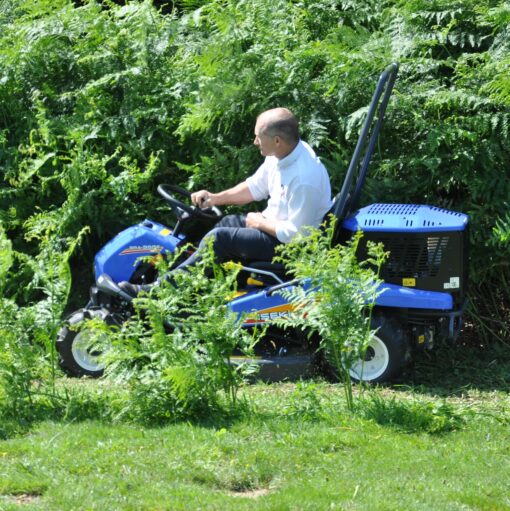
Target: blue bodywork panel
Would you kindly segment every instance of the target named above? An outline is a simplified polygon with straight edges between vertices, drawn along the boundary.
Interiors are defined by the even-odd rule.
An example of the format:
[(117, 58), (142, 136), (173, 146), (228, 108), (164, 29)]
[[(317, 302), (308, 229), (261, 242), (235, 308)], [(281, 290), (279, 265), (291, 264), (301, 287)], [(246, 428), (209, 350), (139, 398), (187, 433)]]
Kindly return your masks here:
[[(107, 273), (115, 282), (129, 281), (136, 268), (138, 260), (142, 257), (166, 253), (174, 253), (178, 245), (183, 244), (184, 235), (173, 236), (171, 229), (159, 223), (146, 220), (119, 233), (97, 253), (95, 260), (95, 278)], [(343, 226), (353, 230), (360, 228), (365, 231), (385, 230), (422, 232), (443, 230), (448, 231), (463, 230), (467, 224), (467, 215), (427, 206), (374, 204), (360, 210), (344, 222)], [(278, 317), (287, 315), (292, 309), (291, 304), (278, 292), (267, 292), (271, 289), (256, 287), (252, 290), (248, 289), (246, 293), (230, 302), (229, 306), (232, 311), (240, 315), (247, 313), (252, 314), (244, 320), (246, 326), (264, 323)], [(427, 291), (385, 283), (381, 285), (382, 292), (375, 302), (377, 306), (443, 311), (451, 311), (453, 307), (453, 299), (449, 293)], [(309, 283), (304, 283), (305, 289)]]
[(426, 205), (402, 204), (372, 204), (359, 210), (342, 223), (343, 227), (354, 232), (359, 229), (365, 232), (399, 232), (420, 233), (433, 232), (462, 231), (466, 229), (468, 224), (468, 216), (464, 214)]
[[(286, 316), (292, 309), (291, 303), (279, 292), (271, 292), (267, 289), (251, 291), (229, 303), (230, 310), (238, 315), (249, 314), (245, 319), (244, 326), (251, 326), (264, 323), (273, 319)], [(391, 307), (443, 311), (451, 311), (453, 307), (453, 300), (451, 295), (447, 293), (427, 291), (408, 288), (391, 284), (383, 283), (380, 287), (381, 294), (376, 298), (375, 305), (382, 307)], [(307, 289), (309, 283), (305, 282), (303, 286)]]
[(175, 252), (177, 245), (183, 242), (184, 236), (174, 237), (170, 229), (163, 225), (152, 221), (145, 220), (144, 222), (128, 228), (118, 234), (97, 253), (94, 266), (96, 279), (104, 273), (108, 275), (116, 282), (129, 281), (136, 268), (138, 258), (163, 253), (171, 253)]
[(260, 290), (256, 289), (234, 300), (228, 304), (230, 309), (239, 316), (250, 314), (244, 320), (243, 326), (252, 326), (265, 323), (267, 321), (288, 315), (292, 308), (292, 306), (288, 300), (283, 297), (281, 293), (277, 292), (268, 294), (268, 289)]
[(379, 306), (418, 309), (443, 310), (452, 310), (453, 306), (453, 299), (451, 295), (443, 292), (429, 291), (405, 287), (386, 283), (380, 285), (381, 294), (377, 298), (375, 303)]

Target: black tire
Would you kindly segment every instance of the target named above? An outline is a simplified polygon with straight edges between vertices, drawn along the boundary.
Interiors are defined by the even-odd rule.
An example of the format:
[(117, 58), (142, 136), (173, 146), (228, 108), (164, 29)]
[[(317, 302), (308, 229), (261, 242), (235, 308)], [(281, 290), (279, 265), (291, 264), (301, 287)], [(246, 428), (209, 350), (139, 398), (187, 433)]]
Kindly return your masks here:
[[(410, 344), (406, 334), (400, 322), (394, 318), (389, 317), (382, 314), (375, 314), (372, 319), (372, 328), (377, 330), (374, 338), (367, 348), (364, 361), (360, 358), (352, 367), (350, 371), (351, 379), (355, 382), (361, 381), (372, 384), (387, 382), (399, 377), (410, 360)], [(329, 362), (323, 360), (324, 371), (327, 376), (338, 381), (338, 374)]]
[(60, 365), (63, 371), (70, 376), (82, 376), (99, 377), (103, 375), (104, 371), (104, 364), (98, 359), (99, 353), (91, 351), (91, 341), (88, 337), (89, 331), (85, 328), (80, 328), (78, 324), (89, 319), (99, 318), (109, 324), (112, 324), (110, 313), (106, 308), (92, 308), (90, 309), (80, 309), (72, 313), (66, 318), (65, 323), (59, 332), (56, 343), (56, 347), (58, 352)]

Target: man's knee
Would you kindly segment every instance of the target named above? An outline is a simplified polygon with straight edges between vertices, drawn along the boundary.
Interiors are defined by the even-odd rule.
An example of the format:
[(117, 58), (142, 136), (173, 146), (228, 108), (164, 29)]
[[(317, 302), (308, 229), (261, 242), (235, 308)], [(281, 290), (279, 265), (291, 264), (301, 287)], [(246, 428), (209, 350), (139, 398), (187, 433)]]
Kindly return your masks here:
[(215, 244), (217, 236), (217, 231), (222, 228), (215, 227), (204, 235), (199, 244), (199, 248), (201, 248), (205, 247), (208, 243), (211, 243), (211, 239), (213, 240), (212, 243)]
[(209, 232), (207, 237), (213, 237), (213, 246), (216, 252), (219, 247), (230, 244), (235, 236), (236, 232), (238, 231), (238, 227), (217, 227)]
[(218, 262), (222, 262), (229, 258), (229, 253), (230, 255), (232, 241), (238, 228), (230, 227), (215, 227), (204, 236), (200, 243), (199, 248), (203, 249), (207, 244), (212, 243), (212, 247)]

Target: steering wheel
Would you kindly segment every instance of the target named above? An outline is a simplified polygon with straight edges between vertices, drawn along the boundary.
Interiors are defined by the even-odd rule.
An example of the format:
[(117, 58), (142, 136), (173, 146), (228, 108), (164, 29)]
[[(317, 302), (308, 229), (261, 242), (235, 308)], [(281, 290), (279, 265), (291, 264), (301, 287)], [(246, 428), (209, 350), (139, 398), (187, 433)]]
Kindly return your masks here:
[(157, 189), (158, 193), (169, 203), (178, 220), (184, 220), (186, 217), (185, 212), (191, 217), (197, 217), (210, 220), (215, 220), (224, 215), (217, 206), (202, 209), (193, 205), (184, 203), (176, 198), (175, 194), (183, 196), (190, 200), (191, 193), (187, 190), (175, 185), (160, 184)]

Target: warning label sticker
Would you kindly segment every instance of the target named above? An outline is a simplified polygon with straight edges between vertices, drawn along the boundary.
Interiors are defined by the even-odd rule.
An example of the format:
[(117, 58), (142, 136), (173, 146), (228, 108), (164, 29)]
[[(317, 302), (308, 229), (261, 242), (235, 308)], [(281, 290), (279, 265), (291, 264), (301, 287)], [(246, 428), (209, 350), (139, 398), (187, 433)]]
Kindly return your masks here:
[(443, 284), (444, 288), (445, 289), (458, 289), (460, 286), (460, 278), (458, 277), (450, 277), (450, 281)]

